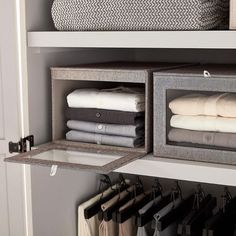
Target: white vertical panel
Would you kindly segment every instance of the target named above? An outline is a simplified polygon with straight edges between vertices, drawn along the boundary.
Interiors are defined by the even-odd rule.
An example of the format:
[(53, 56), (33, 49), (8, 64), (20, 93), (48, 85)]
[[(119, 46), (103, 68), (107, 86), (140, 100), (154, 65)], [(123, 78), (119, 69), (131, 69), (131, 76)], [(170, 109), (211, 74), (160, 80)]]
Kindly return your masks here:
[[(2, 75), (1, 71), (2, 73), (1, 64), (1, 57), (0, 59), (0, 139), (4, 139), (4, 117), (3, 119), (4, 115), (3, 112), (4, 108), (3, 107), (3, 98), (2, 83)], [(1, 47), (0, 49), (0, 56), (1, 54)]]
[(8, 216), (9, 218), (8, 211), (8, 204), (6, 204), (7, 202), (7, 191), (6, 172), (6, 163), (3, 162), (3, 160), (5, 156), (0, 154), (0, 194), (1, 192), (0, 197), (0, 235), (2, 235), (6, 236), (10, 235), (9, 230), (9, 221)]
[(230, 29), (234, 29), (235, 31), (236, 27), (236, 0), (230, 0)]
[(0, 56), (1, 66), (0, 71), (1, 77), (0, 82), (0, 129), (4, 128), (4, 134), (1, 130), (0, 135), (5, 137), (0, 139), (0, 217), (0, 236), (27, 236), (27, 227), (25, 213), (25, 198), (23, 174), (23, 167), (18, 165), (8, 164), (4, 163), (4, 157), (10, 156), (8, 149), (8, 142), (11, 141), (15, 142), (18, 141), (21, 135), (21, 128), (20, 89), (20, 72), (21, 66), (19, 58), (20, 56), (20, 50), (18, 39), (18, 23), (16, 3), (21, 2), (22, 1), (10, 1), (0, 0)]

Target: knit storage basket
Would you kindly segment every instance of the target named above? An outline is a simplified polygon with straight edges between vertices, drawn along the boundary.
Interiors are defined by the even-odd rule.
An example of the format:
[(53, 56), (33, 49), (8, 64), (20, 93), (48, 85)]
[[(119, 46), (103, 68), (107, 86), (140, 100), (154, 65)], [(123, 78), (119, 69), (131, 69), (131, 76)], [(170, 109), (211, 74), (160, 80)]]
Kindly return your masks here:
[(229, 0), (54, 0), (52, 7), (52, 16), (56, 29), (66, 31), (106, 31), (147, 30), (204, 30), (222, 28), (228, 20), (229, 4)]

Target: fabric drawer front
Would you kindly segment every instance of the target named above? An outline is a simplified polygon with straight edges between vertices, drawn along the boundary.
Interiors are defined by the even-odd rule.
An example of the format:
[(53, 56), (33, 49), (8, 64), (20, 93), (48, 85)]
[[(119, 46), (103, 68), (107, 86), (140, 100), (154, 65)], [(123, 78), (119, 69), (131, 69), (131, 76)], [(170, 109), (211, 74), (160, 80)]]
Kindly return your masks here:
[(199, 66), (195, 66), (163, 72), (156, 72), (154, 76), (154, 155), (157, 156), (207, 162), (236, 165), (236, 146), (235, 142), (236, 138), (236, 84), (236, 70), (235, 66), (225, 65), (203, 65)]
[(229, 9), (229, 0), (191, 0), (148, 0), (133, 1), (119, 0), (120, 1), (94, 0), (85, 1), (77, 0), (54, 0), (52, 7), (52, 16), (55, 27), (59, 30), (70, 31), (111, 31), (115, 30), (119, 31), (152, 30), (204, 30), (222, 28), (228, 27)]

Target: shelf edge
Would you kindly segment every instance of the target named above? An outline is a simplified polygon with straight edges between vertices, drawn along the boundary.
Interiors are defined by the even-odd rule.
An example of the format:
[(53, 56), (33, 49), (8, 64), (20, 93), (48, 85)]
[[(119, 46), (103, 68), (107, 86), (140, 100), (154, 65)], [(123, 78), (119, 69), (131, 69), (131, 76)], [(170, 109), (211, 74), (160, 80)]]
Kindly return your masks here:
[(147, 157), (135, 161), (131, 163), (116, 170), (115, 172), (130, 174), (149, 176), (162, 178), (182, 180), (196, 182), (208, 183), (213, 184), (233, 186), (236, 186), (236, 166), (224, 165), (216, 164), (212, 164), (200, 162), (185, 161), (172, 159), (162, 158), (158, 158), (148, 155)]

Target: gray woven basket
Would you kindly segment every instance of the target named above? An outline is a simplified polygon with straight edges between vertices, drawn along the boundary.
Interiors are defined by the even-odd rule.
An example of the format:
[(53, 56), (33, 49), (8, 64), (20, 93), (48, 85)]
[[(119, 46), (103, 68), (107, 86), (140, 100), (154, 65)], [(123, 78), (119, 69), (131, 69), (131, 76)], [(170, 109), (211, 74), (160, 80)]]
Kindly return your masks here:
[(54, 0), (52, 8), (52, 16), (56, 29), (67, 31), (115, 31), (152, 30), (204, 30), (220, 28), (228, 22), (229, 0)]

